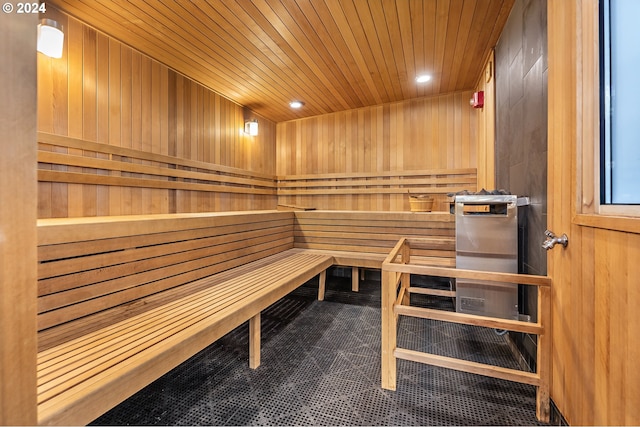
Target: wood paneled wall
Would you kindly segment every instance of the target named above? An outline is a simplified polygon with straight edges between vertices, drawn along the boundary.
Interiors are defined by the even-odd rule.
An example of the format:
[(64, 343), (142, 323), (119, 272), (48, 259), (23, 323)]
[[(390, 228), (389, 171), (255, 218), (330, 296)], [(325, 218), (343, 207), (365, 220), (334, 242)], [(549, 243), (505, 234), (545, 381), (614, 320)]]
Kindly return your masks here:
[(0, 26), (5, 33), (0, 38), (0, 90), (4, 98), (0, 106), (0, 217), (0, 425), (33, 425), (37, 424), (36, 399), (36, 316), (37, 276), (36, 183), (36, 88), (35, 83), (36, 39), (37, 15), (28, 14), (2, 13), (0, 17)]
[[(278, 196), (268, 177), (322, 174), (370, 174), (417, 171), (417, 180), (427, 171), (476, 169), (481, 154), (485, 166), (487, 150), (479, 151), (479, 139), (480, 113), (469, 106), (470, 91), (381, 105), (276, 124), (259, 117), (260, 133), (256, 138), (243, 135), (244, 120), (256, 118), (255, 114), (121, 43), (50, 7), (48, 13), (66, 27), (65, 48), (61, 60), (38, 56), (38, 130), (44, 135), (57, 135), (59, 143), (52, 143), (52, 137), (40, 138), (39, 218), (262, 209), (273, 209), (277, 203), (306, 205), (324, 209), (407, 210), (409, 206), (407, 194), (346, 194), (334, 197), (322, 195), (316, 197)], [(476, 182), (442, 184), (454, 190), (476, 189)]]
[[(39, 145), (40, 150), (62, 154), (70, 158), (81, 157), (149, 166), (169, 165), (171, 161), (154, 159), (153, 154), (177, 158), (176, 164), (167, 167), (190, 172), (218, 175), (220, 171), (198, 166), (195, 161), (238, 170), (227, 175), (251, 179), (275, 175), (275, 124), (234, 103), (123, 44), (48, 6), (47, 14), (65, 26), (65, 45), (62, 59), (52, 59), (38, 54), (38, 131), (69, 137), (92, 144), (96, 143), (131, 150), (132, 156), (108, 154), (108, 147), (99, 151), (92, 147), (58, 145), (49, 143)], [(266, 194), (260, 191), (226, 192), (220, 188), (202, 189), (206, 182), (200, 182), (197, 177), (177, 177), (173, 174), (159, 175), (132, 174), (122, 169), (49, 163), (42, 162), (40, 170), (80, 174), (72, 181), (55, 179), (61, 174), (40, 174), (38, 205), (39, 218), (260, 209), (276, 207), (276, 191)], [(243, 134), (244, 120), (258, 119), (260, 128), (257, 138)], [(96, 177), (130, 178), (111, 185), (94, 184)], [(158, 186), (144, 184), (152, 179), (165, 182)], [(179, 181), (179, 186), (166, 184)], [(180, 160), (192, 161), (189, 165)], [(233, 182), (224, 185), (236, 186)]]
[[(468, 91), (433, 97), (428, 97), (285, 122), (277, 123), (277, 176), (337, 174), (382, 174), (388, 172), (476, 168), (478, 147), (478, 113), (468, 104), (473, 92)], [(329, 195), (308, 196), (304, 199), (288, 196), (279, 197), (279, 203), (304, 205), (324, 209), (391, 210), (409, 210), (409, 204), (407, 194), (359, 194), (349, 196), (333, 197)], [(470, 190), (477, 189), (474, 181)]]

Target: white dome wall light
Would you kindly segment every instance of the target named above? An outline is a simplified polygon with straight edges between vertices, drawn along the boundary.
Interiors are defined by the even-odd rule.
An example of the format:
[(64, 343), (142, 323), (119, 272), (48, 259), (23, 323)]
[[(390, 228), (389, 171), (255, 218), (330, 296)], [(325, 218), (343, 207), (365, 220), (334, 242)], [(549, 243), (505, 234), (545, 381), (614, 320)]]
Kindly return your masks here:
[(38, 51), (52, 58), (62, 58), (64, 39), (63, 26), (56, 21), (49, 19), (41, 19), (37, 29), (37, 51)]

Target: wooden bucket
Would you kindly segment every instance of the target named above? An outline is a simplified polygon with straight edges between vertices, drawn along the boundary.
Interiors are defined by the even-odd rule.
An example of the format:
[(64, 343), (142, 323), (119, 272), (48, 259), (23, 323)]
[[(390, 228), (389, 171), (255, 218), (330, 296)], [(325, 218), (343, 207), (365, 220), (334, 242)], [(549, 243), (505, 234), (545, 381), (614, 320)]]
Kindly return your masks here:
[(434, 201), (432, 197), (425, 195), (413, 195), (409, 195), (410, 208), (411, 212), (431, 212), (433, 205)]

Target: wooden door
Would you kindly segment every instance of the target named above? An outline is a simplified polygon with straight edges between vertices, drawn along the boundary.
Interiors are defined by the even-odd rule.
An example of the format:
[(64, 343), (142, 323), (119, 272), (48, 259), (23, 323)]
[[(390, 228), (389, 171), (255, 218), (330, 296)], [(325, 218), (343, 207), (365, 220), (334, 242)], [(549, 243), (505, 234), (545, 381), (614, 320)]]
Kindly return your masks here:
[(598, 192), (599, 93), (598, 76), (598, 0), (548, 0), (549, 95), (548, 152), (548, 228), (557, 234), (568, 233), (569, 243), (565, 250), (559, 245), (548, 252), (548, 274), (553, 280), (552, 307), (552, 338), (553, 344), (551, 398), (570, 425), (640, 425), (640, 370), (635, 366), (640, 356), (640, 317), (636, 312), (640, 304), (640, 215), (633, 209), (620, 212), (605, 212), (607, 207), (600, 207), (595, 196)]

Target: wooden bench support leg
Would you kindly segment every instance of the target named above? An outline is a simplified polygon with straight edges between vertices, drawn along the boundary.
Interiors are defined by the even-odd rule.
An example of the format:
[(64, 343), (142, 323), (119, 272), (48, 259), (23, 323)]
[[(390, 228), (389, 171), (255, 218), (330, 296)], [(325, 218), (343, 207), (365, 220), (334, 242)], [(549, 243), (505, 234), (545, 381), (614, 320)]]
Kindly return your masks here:
[(325, 270), (320, 273), (319, 278), (318, 301), (322, 301), (324, 300), (326, 285), (326, 270)]
[(351, 273), (352, 279), (352, 291), (354, 292), (358, 292), (359, 290), (359, 268), (357, 267), (352, 267), (352, 275)]
[(256, 369), (260, 364), (261, 331), (260, 313), (259, 313), (253, 317), (249, 320), (249, 367), (252, 369)]

